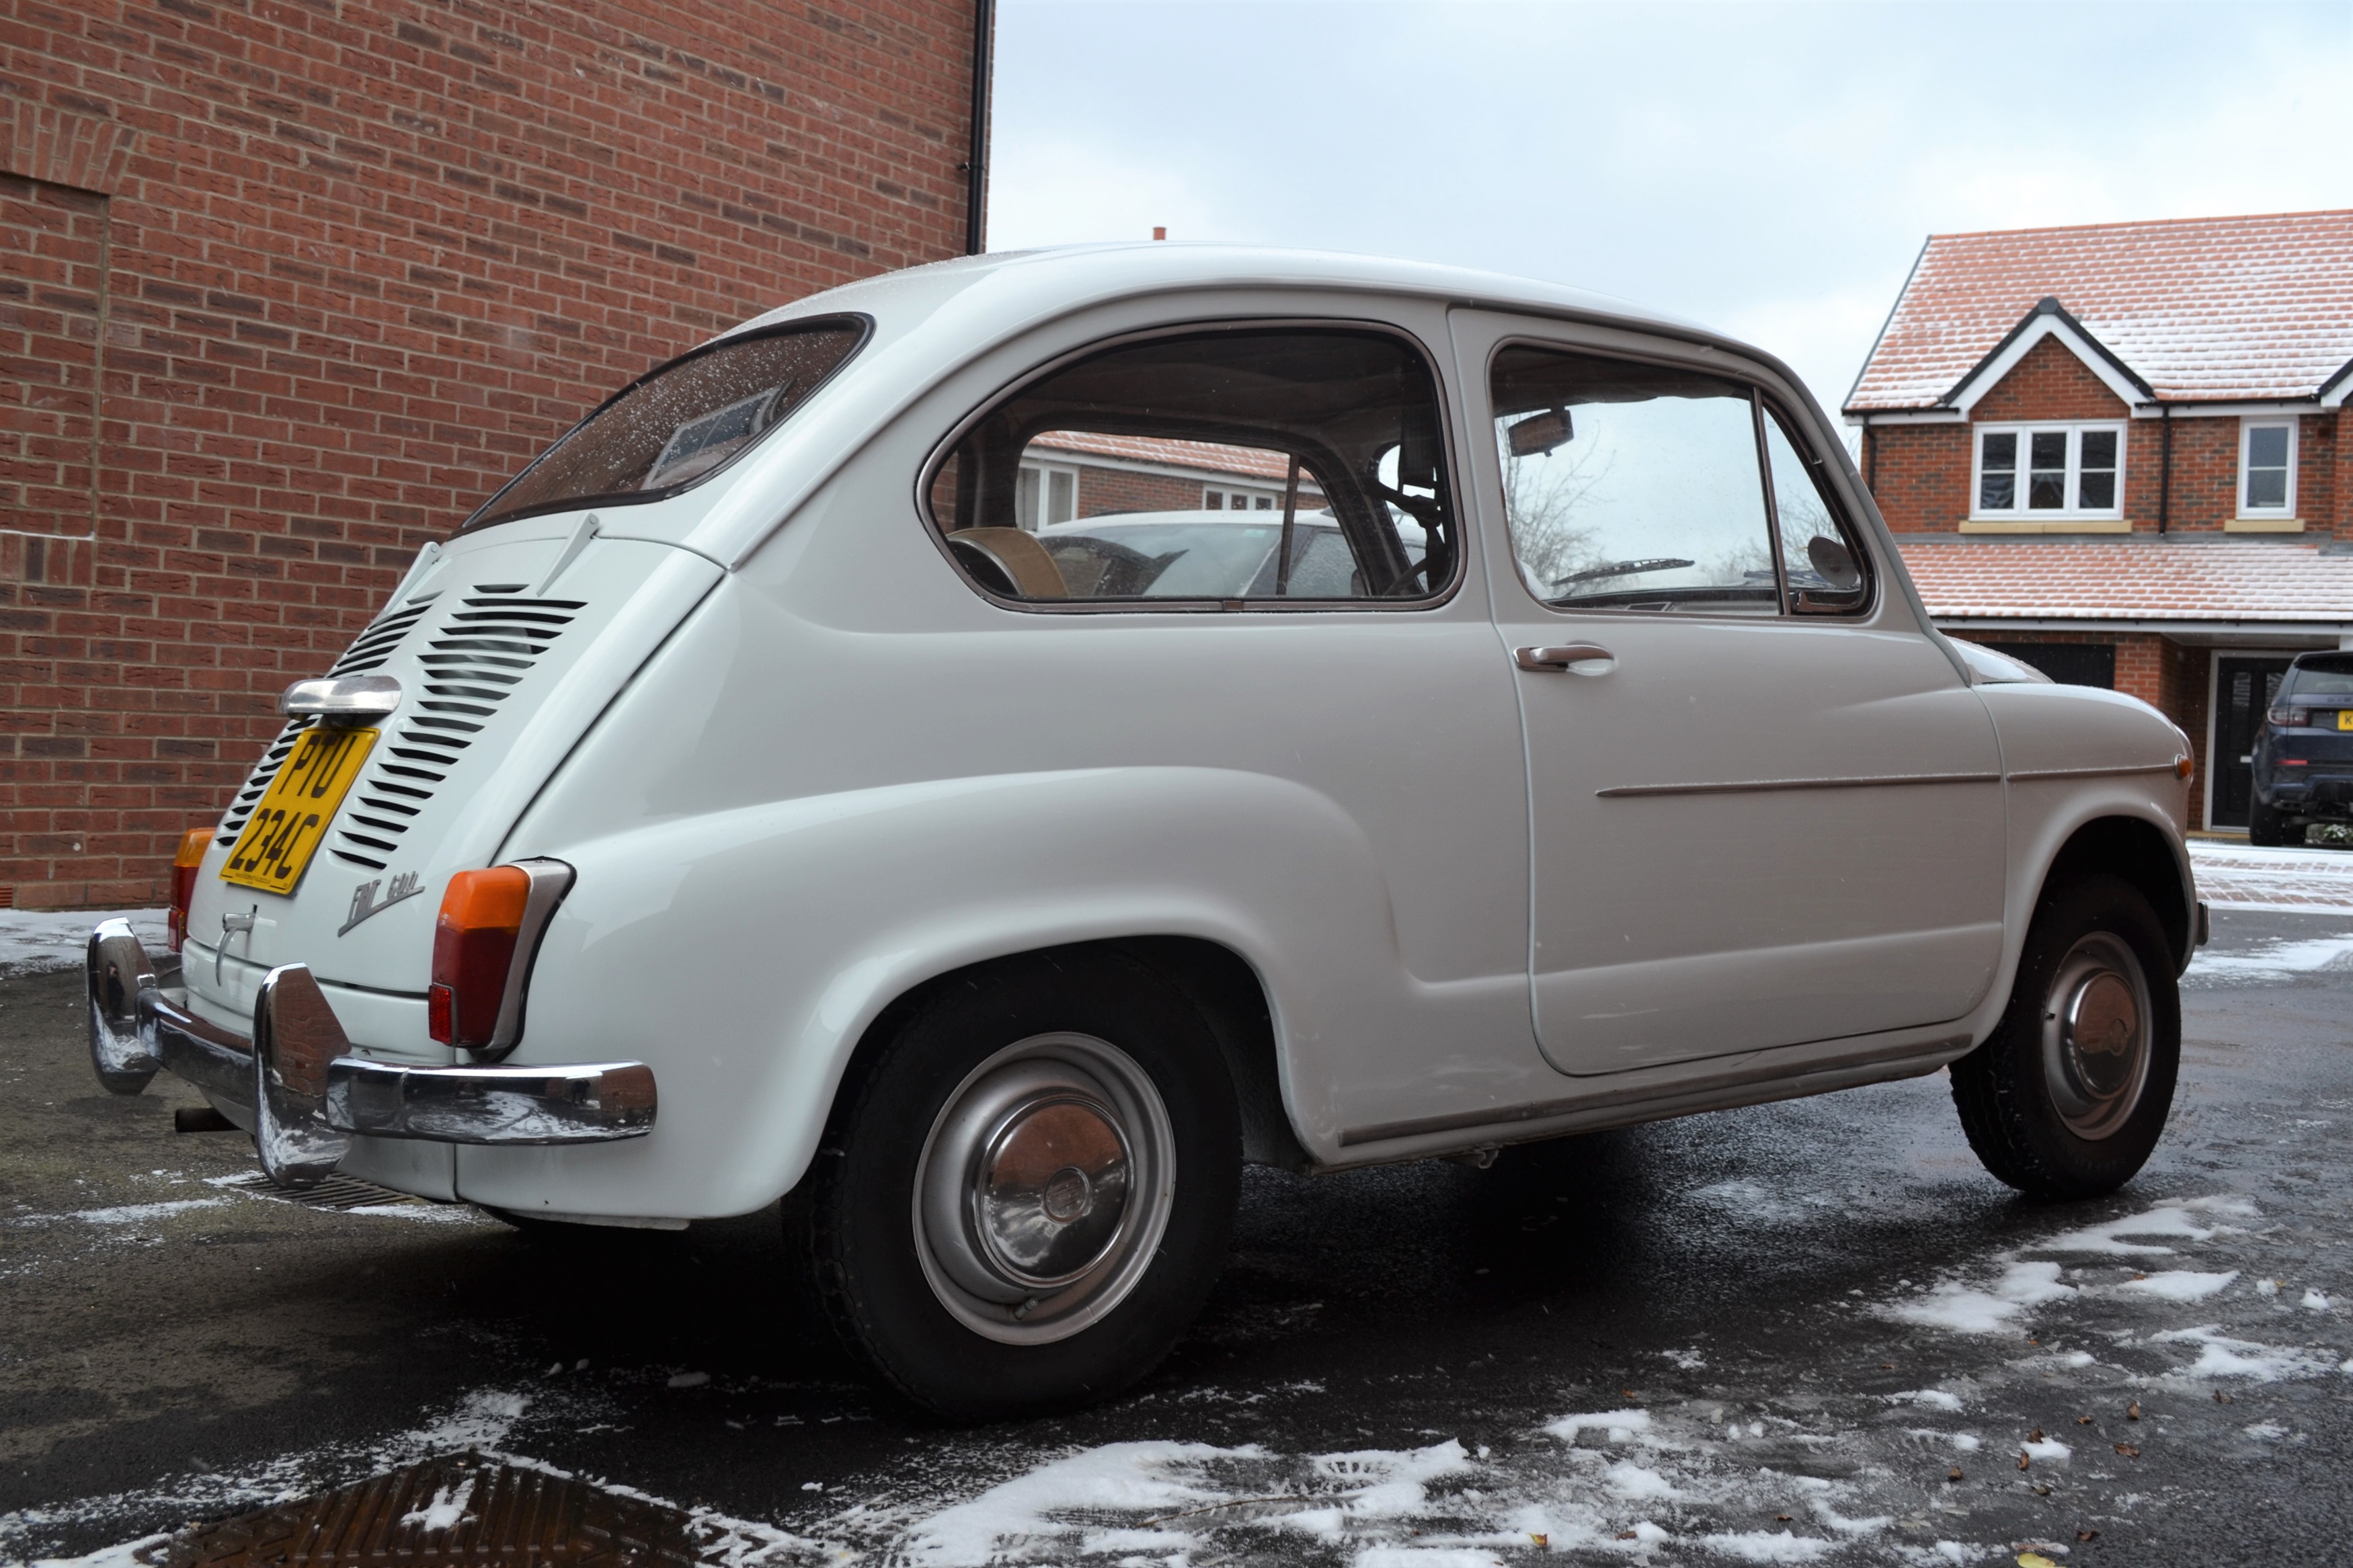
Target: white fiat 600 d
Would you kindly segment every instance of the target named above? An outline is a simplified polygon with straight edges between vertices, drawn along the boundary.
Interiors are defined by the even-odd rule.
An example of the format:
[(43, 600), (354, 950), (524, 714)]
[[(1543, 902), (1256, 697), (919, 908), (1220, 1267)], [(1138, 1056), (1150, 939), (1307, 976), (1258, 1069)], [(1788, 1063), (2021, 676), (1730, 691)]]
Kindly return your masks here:
[(218, 826), (190, 835), (175, 876), (176, 966), (110, 921), (89, 950), (93, 1058), (108, 1088), (136, 1094), (160, 1068), (190, 1079), (290, 1184), (337, 1172), (533, 1224), (663, 1226), (783, 1205), (838, 1327), (891, 1384), (939, 1412), (967, 1418), (1100, 1398), (1149, 1369), (1203, 1301), (1226, 1251), (1245, 1161), (1316, 1171), (1440, 1155), (1950, 1069), (1962, 1128), (1995, 1176), (2051, 1198), (2105, 1193), (2134, 1175), (2158, 1138), (2176, 1083), (2179, 974), (2203, 928), (2179, 831), (2190, 750), (2172, 724), (2129, 697), (2063, 686), (1936, 632), (1840, 442), (1795, 376), (1767, 353), (1618, 301), (1494, 276), (1344, 258), (1156, 244), (950, 261), (833, 290), (752, 321), (621, 390), (418, 561), (348, 653), (281, 699), (290, 721)]

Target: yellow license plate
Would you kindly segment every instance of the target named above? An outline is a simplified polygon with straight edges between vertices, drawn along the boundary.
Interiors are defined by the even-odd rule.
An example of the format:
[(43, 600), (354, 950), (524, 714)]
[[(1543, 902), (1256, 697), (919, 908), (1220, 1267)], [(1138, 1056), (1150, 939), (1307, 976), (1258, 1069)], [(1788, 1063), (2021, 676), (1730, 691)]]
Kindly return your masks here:
[(248, 820), (220, 875), (224, 881), (280, 894), (293, 892), (346, 794), (355, 781), (380, 731), (373, 729), (313, 729), (303, 734), (273, 779)]
[(2337, 728), (2341, 731), (2353, 731), (2353, 709), (2348, 709), (2337, 711)]

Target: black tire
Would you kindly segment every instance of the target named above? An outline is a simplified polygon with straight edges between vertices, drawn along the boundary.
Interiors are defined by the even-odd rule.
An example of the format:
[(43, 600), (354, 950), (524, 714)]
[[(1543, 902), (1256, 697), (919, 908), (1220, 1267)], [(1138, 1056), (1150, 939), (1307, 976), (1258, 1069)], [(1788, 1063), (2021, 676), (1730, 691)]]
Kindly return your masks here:
[[(2113, 1192), (2136, 1175), (2153, 1152), (2169, 1112), (2179, 1061), (2179, 1005), (2171, 948), (2142, 893), (2118, 877), (2098, 874), (2075, 877), (2045, 890), (2031, 926), (2010, 1002), (1994, 1036), (1949, 1068), (1954, 1100), (1970, 1146), (1994, 1177), (2033, 1197), (2055, 1200), (2090, 1198)], [(2098, 1043), (2124, 1039), (2121, 1005), (2100, 1012), (2101, 1003), (2127, 997), (2138, 1016), (2138, 1046)], [(2079, 1049), (2063, 1011), (2075, 1015), (2094, 1044)], [(2112, 1099), (2095, 1098), (2103, 1076), (2119, 1079)]]
[[(1146, 966), (1116, 952), (1089, 949), (1004, 961), (936, 985), (869, 1042), (841, 1092), (800, 1204), (787, 1203), (788, 1232), (798, 1230), (822, 1309), (848, 1346), (912, 1401), (955, 1421), (991, 1420), (1070, 1407), (1110, 1397), (1155, 1366), (1198, 1312), (1224, 1265), (1240, 1191), (1240, 1123), (1231, 1080), (1212, 1033), (1184, 996)], [(1004, 1266), (985, 1236), (992, 1194), (1022, 1189), (988, 1184), (989, 1163), (1057, 1103), (1050, 1089), (969, 1110), (1006, 1077), (1037, 1066), (1039, 1050), (1050, 1073), (1075, 1069), (1127, 1088), (1069, 1115), (1106, 1117), (1129, 1163), (1102, 1166), (1124, 1197), (1074, 1210), (1071, 1258), (1102, 1259), (1073, 1284), (1041, 1288), (1023, 1304), (972, 1297), (944, 1268)], [(1039, 1179), (1029, 1236), (1054, 1229), (1054, 1194), (1083, 1189), (1065, 1205), (1090, 1205), (1113, 1186), (1066, 1182), (1068, 1165)], [(926, 1228), (929, 1194), (961, 1193), (971, 1228), (946, 1237), (947, 1225)], [(1003, 1104), (997, 1134), (975, 1131)], [(1041, 1147), (1057, 1161), (1068, 1146), (1047, 1138)], [(1100, 1215), (1116, 1215), (1116, 1232), (1099, 1230)], [(1093, 1055), (1054, 1057), (1068, 1047)]]
[(2284, 847), (2301, 842), (2306, 835), (2302, 829), (2291, 826), (2276, 809), (2265, 805), (2259, 797), (2251, 795), (2248, 826), (2251, 845), (2261, 847)]

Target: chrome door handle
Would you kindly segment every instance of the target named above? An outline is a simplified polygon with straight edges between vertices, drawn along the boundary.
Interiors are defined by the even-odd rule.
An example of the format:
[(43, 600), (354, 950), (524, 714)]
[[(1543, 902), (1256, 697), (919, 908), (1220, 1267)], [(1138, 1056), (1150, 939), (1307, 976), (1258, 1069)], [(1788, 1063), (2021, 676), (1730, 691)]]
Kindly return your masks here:
[(1514, 652), (1515, 664), (1524, 670), (1537, 672), (1566, 672), (1589, 676), (1604, 674), (1615, 667), (1615, 657), (1609, 650), (1598, 645), (1580, 643), (1567, 645), (1519, 647)]

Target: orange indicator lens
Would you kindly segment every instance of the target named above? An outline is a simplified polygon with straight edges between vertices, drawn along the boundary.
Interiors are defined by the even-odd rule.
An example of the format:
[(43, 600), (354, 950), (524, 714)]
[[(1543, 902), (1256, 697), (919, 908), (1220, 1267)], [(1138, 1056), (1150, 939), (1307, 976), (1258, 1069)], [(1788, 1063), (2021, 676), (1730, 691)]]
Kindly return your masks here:
[(174, 854), (167, 922), (167, 945), (172, 952), (182, 951), (186, 934), (187, 918), (201, 864), (215, 831), (211, 828), (194, 828), (185, 831)]
[(432, 1037), (444, 1044), (470, 1047), (487, 1046), (494, 1037), (530, 890), (530, 877), (518, 867), (506, 866), (456, 874), (448, 886), (437, 922), (428, 1001), (428, 1028)]

